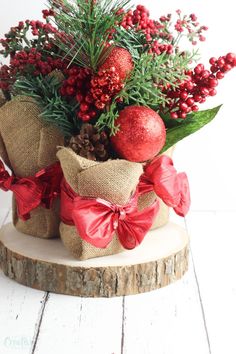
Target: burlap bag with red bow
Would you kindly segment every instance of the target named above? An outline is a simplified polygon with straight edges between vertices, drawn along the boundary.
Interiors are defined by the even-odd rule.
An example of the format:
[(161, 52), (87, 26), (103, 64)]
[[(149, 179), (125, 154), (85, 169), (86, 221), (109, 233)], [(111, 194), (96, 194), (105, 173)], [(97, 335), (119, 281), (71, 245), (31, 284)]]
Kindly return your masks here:
[[(139, 163), (135, 163), (123, 160), (112, 160), (101, 163), (88, 160), (77, 155), (70, 149), (66, 148), (61, 148), (57, 154), (61, 164), (65, 179), (75, 194), (79, 196), (101, 198), (118, 205), (125, 205), (129, 200), (131, 196), (137, 188), (140, 178), (143, 173), (143, 166)], [(60, 229), (61, 238), (65, 246), (75, 258), (82, 260), (102, 256), (114, 254), (118, 253), (124, 250), (116, 234), (106, 248), (98, 248), (81, 238), (75, 225), (71, 225), (65, 222), (61, 222)], [(138, 197), (138, 210), (141, 211), (149, 207), (155, 203), (157, 195), (152, 191)], [(168, 207), (162, 202), (156, 219), (158, 220), (155, 227), (166, 223), (168, 219)]]
[[(65, 148), (61, 148), (57, 154), (61, 164), (65, 179), (74, 192), (80, 196), (101, 198), (112, 203), (120, 205), (125, 205), (129, 200), (136, 188), (143, 170), (142, 165), (123, 160), (112, 160), (100, 163), (88, 160), (77, 155), (70, 149)], [(75, 258), (82, 260), (102, 256), (110, 255), (118, 253), (124, 250), (116, 234), (114, 236), (112, 240), (106, 248), (98, 248), (87, 242), (80, 237), (75, 226), (66, 224), (61, 221), (60, 230), (61, 238), (65, 246)]]
[[(58, 145), (63, 145), (63, 137), (56, 128), (48, 125), (39, 117), (40, 113), (40, 109), (33, 99), (28, 97), (18, 96), (7, 102), (0, 108), (0, 156), (16, 177), (26, 177), (33, 176), (42, 169), (53, 164), (57, 161), (56, 156), (56, 149)], [(54, 200), (51, 209), (47, 209), (41, 206), (31, 211), (30, 218), (26, 221), (21, 220), (18, 215), (14, 195), (13, 198), (13, 222), (16, 228), (23, 233), (38, 237), (46, 238), (59, 237), (59, 199)]]

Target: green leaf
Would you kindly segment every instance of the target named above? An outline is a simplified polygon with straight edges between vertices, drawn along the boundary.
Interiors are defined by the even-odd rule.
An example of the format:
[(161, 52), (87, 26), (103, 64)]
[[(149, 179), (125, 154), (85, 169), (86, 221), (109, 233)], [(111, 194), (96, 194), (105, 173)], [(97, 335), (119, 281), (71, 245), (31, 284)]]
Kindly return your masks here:
[(211, 109), (205, 110), (190, 114), (186, 120), (182, 120), (184, 121), (179, 125), (169, 129), (167, 129), (166, 141), (165, 145), (161, 151), (160, 154), (167, 150), (172, 146), (176, 144), (177, 142), (194, 133), (213, 120), (220, 109), (221, 105)]

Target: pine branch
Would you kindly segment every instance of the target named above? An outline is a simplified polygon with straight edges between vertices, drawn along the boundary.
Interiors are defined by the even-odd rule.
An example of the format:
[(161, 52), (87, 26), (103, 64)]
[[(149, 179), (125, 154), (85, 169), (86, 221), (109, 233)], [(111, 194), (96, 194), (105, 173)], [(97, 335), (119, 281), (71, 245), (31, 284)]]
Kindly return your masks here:
[(147, 43), (145, 35), (142, 31), (137, 31), (133, 29), (129, 29), (128, 31), (122, 27), (118, 26), (115, 27), (115, 32), (113, 36), (114, 43), (118, 46), (122, 47), (128, 50), (132, 56), (134, 61), (138, 61), (140, 59), (140, 55), (141, 55), (146, 52), (149, 48), (146, 44)]
[(115, 135), (119, 129), (119, 126), (115, 124), (115, 122), (119, 115), (119, 111), (117, 105), (115, 101), (112, 102), (114, 103), (112, 103), (107, 111), (101, 114), (97, 121), (96, 126), (99, 130), (99, 131), (104, 130), (108, 128), (110, 133), (110, 135)]
[[(122, 8), (126, 8), (130, 1), (131, 0), (117, 0), (113, 1), (107, 0), (101, 0), (94, 3), (93, 0), (77, 0), (69, 1), (65, 0), (62, 8), (54, 8), (55, 16), (55, 22), (60, 31), (64, 33), (63, 38), (57, 38), (55, 43), (65, 54), (64, 58), (67, 58), (70, 62), (70, 64), (74, 63), (80, 66), (88, 67), (95, 71), (106, 58), (110, 50), (107, 46), (111, 29), (122, 19), (122, 15), (116, 12)], [(49, 0), (49, 4), (53, 7), (54, 0)]]
[(15, 94), (19, 94), (28, 96), (33, 98), (41, 108), (42, 110), (40, 117), (48, 123), (57, 126), (65, 137), (68, 137), (75, 134), (79, 131), (80, 127), (80, 122), (77, 118), (74, 111), (78, 108), (76, 103), (73, 107), (71, 104), (64, 100), (58, 92), (59, 87), (61, 86), (61, 83), (56, 76), (48, 76), (44, 77), (41, 75), (33, 78), (33, 76), (21, 78), (16, 81), (13, 88)]

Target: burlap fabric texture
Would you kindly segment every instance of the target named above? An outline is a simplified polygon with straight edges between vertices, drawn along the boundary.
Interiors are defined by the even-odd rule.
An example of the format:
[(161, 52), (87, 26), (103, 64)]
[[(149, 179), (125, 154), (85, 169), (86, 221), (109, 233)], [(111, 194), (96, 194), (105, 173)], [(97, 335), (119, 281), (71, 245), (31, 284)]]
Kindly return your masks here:
[[(0, 108), (0, 156), (16, 176), (23, 177), (31, 176), (40, 170), (56, 162), (56, 150), (58, 145), (63, 145), (63, 137), (55, 127), (47, 125), (39, 116), (41, 110), (32, 98), (22, 96), (18, 96), (7, 102)], [(13, 222), (17, 230), (33, 236), (44, 238), (59, 237), (59, 199), (55, 200), (51, 209), (47, 209), (39, 207), (31, 212), (31, 218), (25, 222), (18, 218), (15, 202), (13, 196)]]

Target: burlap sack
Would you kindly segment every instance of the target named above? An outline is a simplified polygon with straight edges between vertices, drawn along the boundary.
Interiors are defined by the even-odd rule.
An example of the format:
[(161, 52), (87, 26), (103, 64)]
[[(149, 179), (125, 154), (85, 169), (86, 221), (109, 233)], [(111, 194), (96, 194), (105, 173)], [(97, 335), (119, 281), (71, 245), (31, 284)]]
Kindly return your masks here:
[[(30, 97), (19, 96), (4, 104), (0, 110), (0, 155), (6, 164), (13, 172), (16, 176), (23, 177), (31, 176), (43, 168), (56, 162), (56, 147), (63, 144), (63, 137), (56, 128), (48, 125), (39, 117), (40, 109), (34, 101)], [(55, 200), (51, 209), (47, 209), (40, 207), (31, 212), (31, 218), (25, 222), (18, 218), (15, 202), (13, 197), (13, 222), (16, 228), (23, 233), (38, 237), (46, 238), (59, 237), (59, 200)]]
[[(122, 205), (126, 204), (129, 200), (138, 183), (140, 177), (143, 171), (141, 164), (122, 160), (111, 160), (101, 163), (88, 160), (77, 155), (70, 148), (61, 148), (57, 154), (63, 170), (66, 181), (75, 192), (81, 196), (99, 197), (114, 203)], [(67, 225), (61, 222), (60, 227), (60, 235), (65, 246), (75, 258), (82, 260), (102, 256), (120, 253), (123, 249), (116, 235), (114, 237), (112, 241), (107, 248), (103, 249), (97, 248), (86, 242), (80, 238), (75, 227)]]

